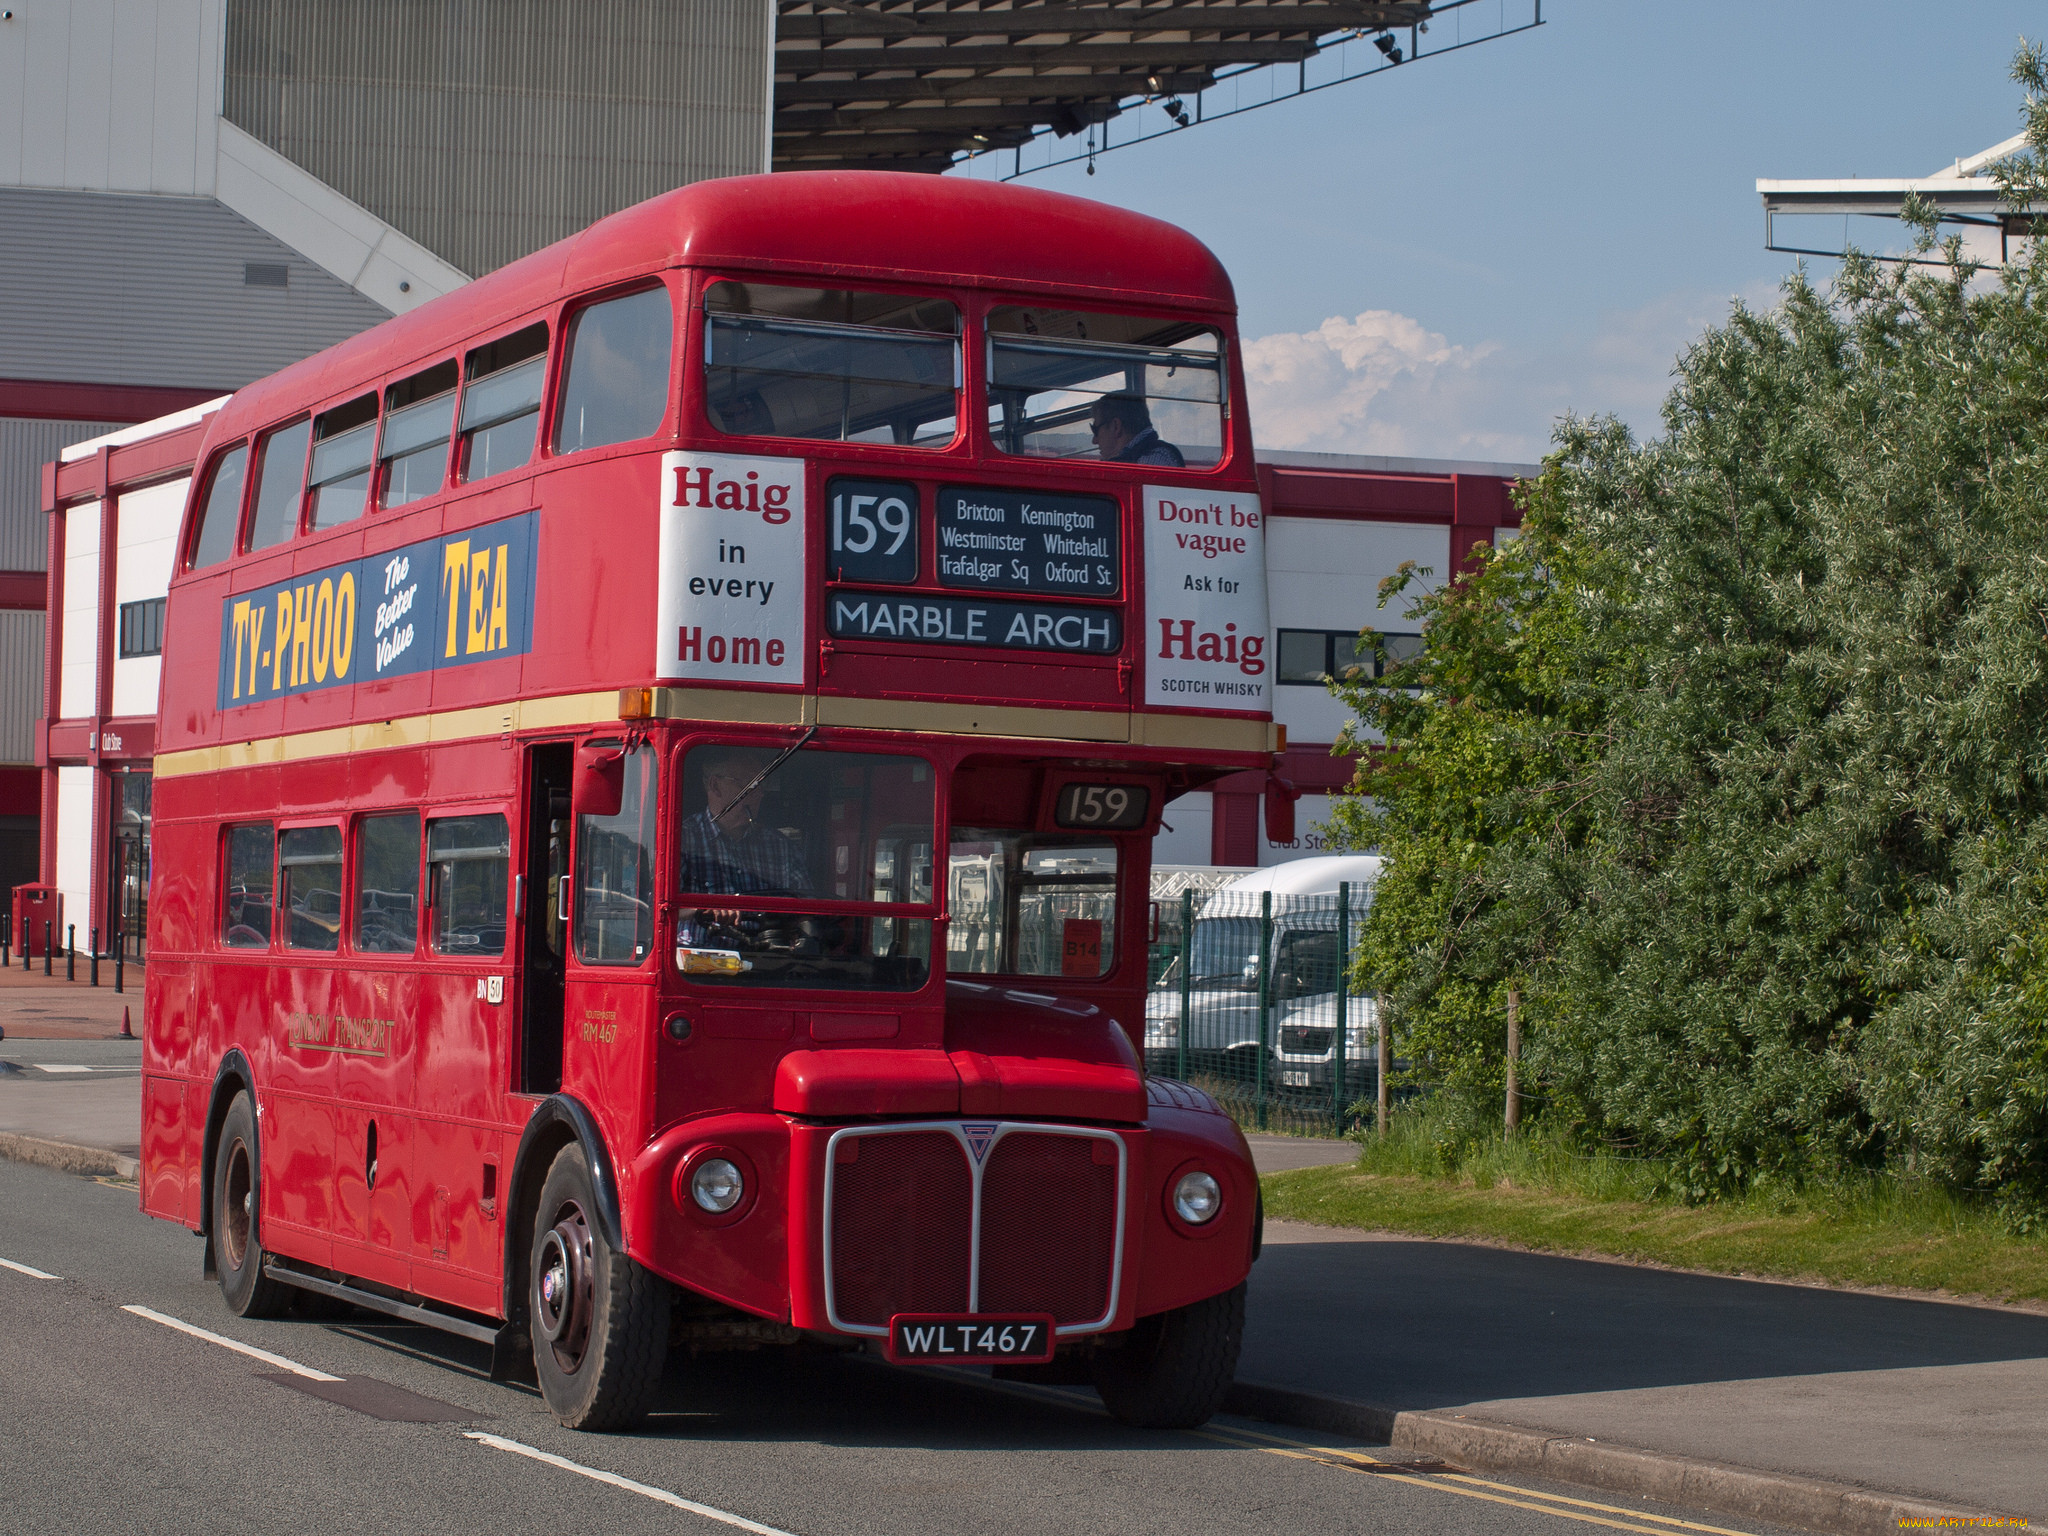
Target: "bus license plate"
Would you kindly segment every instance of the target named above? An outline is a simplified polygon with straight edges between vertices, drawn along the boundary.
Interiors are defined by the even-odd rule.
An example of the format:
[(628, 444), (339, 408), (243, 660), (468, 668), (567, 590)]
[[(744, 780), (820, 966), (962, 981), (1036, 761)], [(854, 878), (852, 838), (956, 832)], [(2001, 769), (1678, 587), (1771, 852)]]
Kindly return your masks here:
[(1050, 1315), (900, 1314), (891, 1318), (886, 1355), (892, 1363), (1009, 1364), (1050, 1362), (1054, 1353), (1054, 1320)]

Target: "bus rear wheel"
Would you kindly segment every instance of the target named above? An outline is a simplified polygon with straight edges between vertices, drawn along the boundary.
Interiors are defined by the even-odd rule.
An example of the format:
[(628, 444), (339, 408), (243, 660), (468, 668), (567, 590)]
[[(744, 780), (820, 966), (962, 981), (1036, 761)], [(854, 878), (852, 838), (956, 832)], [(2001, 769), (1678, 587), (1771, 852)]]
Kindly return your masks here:
[(661, 1383), (670, 1331), (671, 1294), (666, 1282), (608, 1244), (592, 1218), (597, 1206), (584, 1150), (573, 1142), (558, 1152), (542, 1184), (529, 1260), (529, 1326), (537, 1378), (547, 1404), (564, 1427), (605, 1431), (629, 1425), (644, 1415)]
[(262, 1274), (264, 1255), (260, 1239), (260, 1166), (254, 1109), (247, 1091), (236, 1093), (222, 1122), (212, 1175), (212, 1218), (210, 1239), (219, 1283), (228, 1308), (240, 1317), (277, 1318), (289, 1309), (293, 1296), (292, 1290)]
[(1147, 1428), (1193, 1428), (1219, 1412), (1234, 1376), (1241, 1345), (1245, 1312), (1245, 1285), (1228, 1292), (1138, 1321), (1120, 1349), (1101, 1351), (1095, 1358), (1095, 1384), (1108, 1412), (1124, 1423)]

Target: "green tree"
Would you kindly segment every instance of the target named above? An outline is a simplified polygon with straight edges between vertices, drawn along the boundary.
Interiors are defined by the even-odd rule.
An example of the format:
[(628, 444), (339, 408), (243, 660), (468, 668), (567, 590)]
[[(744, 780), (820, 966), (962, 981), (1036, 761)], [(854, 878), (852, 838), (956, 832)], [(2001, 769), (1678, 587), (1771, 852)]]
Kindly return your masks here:
[[(1341, 679), (1362, 742), (1379, 734), (1336, 830), (1391, 859), (1365, 930), (1361, 965), (1417, 1074), (1478, 1121), (1497, 1112), (1507, 986), (1522, 988), (1540, 1110), (1592, 1138), (1670, 1157), (1693, 1195), (1856, 1164), (1891, 1165), (2002, 1196), (2020, 1214), (2048, 1203), (2048, 318), (2048, 264), (2030, 249), (1993, 278), (1934, 243), (1932, 218), (1914, 209), (1925, 266), (1850, 259), (1827, 293), (1795, 275), (1771, 314), (1739, 308), (1680, 358), (1660, 440), (1637, 444), (1617, 422), (1566, 421), (1541, 478), (1525, 489), (1525, 536), (1413, 603), (1427, 630), (1422, 656), (1380, 678)], [(2016, 207), (2048, 199), (2048, 70), (2030, 47), (2017, 60), (2033, 147), (2002, 170)]]

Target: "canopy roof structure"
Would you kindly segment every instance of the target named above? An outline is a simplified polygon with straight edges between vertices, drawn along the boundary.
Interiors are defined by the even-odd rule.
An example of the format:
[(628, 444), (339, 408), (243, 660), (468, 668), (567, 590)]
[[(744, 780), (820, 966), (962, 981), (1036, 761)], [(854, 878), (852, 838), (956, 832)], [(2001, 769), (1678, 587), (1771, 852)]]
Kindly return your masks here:
[(1346, 79), (1540, 24), (1540, 0), (1527, 0), (1532, 19), (1519, 25), (1491, 20), (1443, 24), (1473, 0), (777, 0), (773, 165), (774, 170), (859, 168), (935, 172), (992, 150), (1014, 150), (1017, 173), (1024, 173), (1022, 149), (1038, 139), (1086, 136), (1088, 157), (1109, 146), (1107, 124), (1136, 105), (1159, 104), (1147, 129), (1119, 134), (1124, 144), (1248, 108), (1244, 102), (1210, 103), (1204, 93), (1252, 70), (1292, 76), (1251, 106), (1340, 82), (1325, 68), (1312, 85), (1309, 65), (1335, 47), (1347, 51)]
[(2024, 133), (1919, 178), (1856, 178), (1829, 180), (1793, 180), (1757, 179), (1756, 186), (1766, 214), (1766, 249), (1797, 254), (1840, 256), (1843, 251), (1777, 244), (1776, 215), (1857, 215), (1897, 218), (1910, 194), (1935, 208), (1943, 223), (1998, 230), (2002, 262), (2008, 256), (2011, 238), (2033, 234), (2034, 213), (2016, 213), (2004, 204), (1993, 167), (2028, 147)]

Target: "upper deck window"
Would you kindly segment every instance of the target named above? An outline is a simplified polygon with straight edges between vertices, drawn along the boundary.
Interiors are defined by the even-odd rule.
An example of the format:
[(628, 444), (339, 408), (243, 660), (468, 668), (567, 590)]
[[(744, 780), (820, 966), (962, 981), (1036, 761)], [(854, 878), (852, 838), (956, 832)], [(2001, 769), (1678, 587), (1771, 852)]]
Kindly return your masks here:
[(395, 508), (439, 492), (444, 484), (454, 411), (457, 370), (452, 359), (388, 388), (385, 400), (386, 415), (378, 453), (385, 466), (382, 506)]
[(462, 441), (462, 481), (476, 481), (529, 463), (536, 440), (548, 341), (545, 323), (531, 326), (467, 354), (459, 430)]
[(673, 332), (672, 306), (667, 289), (655, 287), (590, 305), (578, 312), (569, 324), (565, 380), (562, 388), (554, 451), (564, 453), (648, 437), (658, 429), (666, 414)]
[(197, 570), (216, 565), (227, 559), (233, 551), (241, 507), (248, 447), (244, 443), (221, 455), (215, 464), (203, 507), (190, 561), (191, 568)]
[(989, 431), (999, 451), (1024, 456), (1087, 459), (1171, 468), (1207, 468), (1221, 461), (1224, 389), (1221, 338), (1217, 331), (1181, 320), (1006, 305), (990, 311), (989, 321)]
[(366, 508), (378, 413), (377, 396), (370, 393), (319, 415), (315, 420), (313, 450), (309, 480), (312, 502), (310, 524), (314, 531), (334, 527), (361, 516)]
[(251, 519), (247, 548), (252, 552), (272, 547), (293, 537), (297, 533), (311, 424), (304, 419), (268, 434), (261, 442), (255, 507)]
[(705, 393), (711, 424), (734, 435), (882, 443), (929, 448), (943, 447), (954, 438), (961, 376), (959, 310), (947, 300), (928, 296), (804, 288), (720, 280), (706, 289)]

